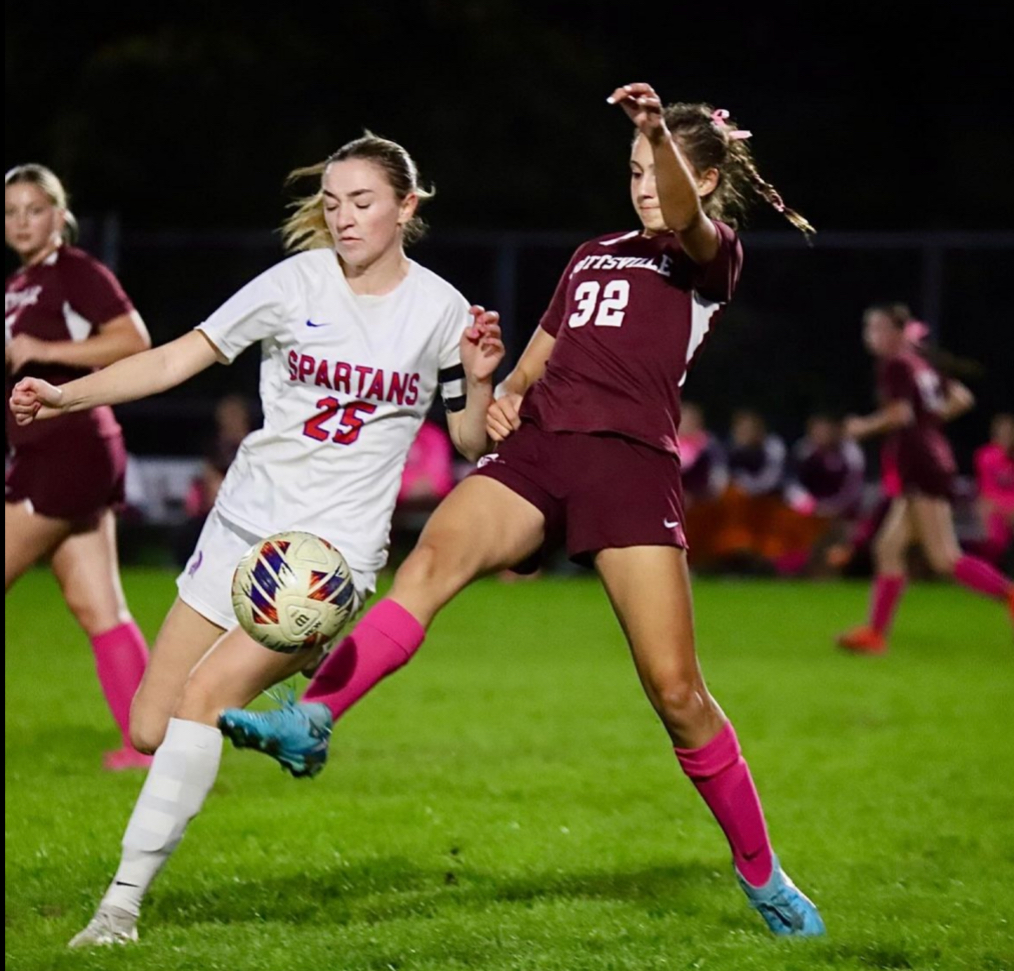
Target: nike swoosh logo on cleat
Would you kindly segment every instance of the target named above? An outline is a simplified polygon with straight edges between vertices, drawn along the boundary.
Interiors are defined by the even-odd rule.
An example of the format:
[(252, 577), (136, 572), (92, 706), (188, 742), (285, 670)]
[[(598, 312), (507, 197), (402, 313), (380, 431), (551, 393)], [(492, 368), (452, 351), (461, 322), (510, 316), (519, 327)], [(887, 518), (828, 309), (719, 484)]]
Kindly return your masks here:
[(306, 322), (306, 326), (310, 328), (318, 328), (330, 326), (328, 322), (314, 322), (308, 319)]

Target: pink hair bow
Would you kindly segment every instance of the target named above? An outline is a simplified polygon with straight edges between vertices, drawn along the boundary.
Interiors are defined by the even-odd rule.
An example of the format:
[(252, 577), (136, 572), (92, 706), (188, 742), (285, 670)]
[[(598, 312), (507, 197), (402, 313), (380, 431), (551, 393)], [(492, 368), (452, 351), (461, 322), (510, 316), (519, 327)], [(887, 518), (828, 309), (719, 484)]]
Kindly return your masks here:
[(728, 110), (724, 109), (716, 109), (712, 114), (711, 119), (714, 124), (725, 132), (728, 138), (732, 140), (742, 140), (752, 138), (752, 132), (747, 130), (731, 129), (727, 121), (730, 114)]
[(928, 325), (918, 320), (912, 320), (905, 324), (903, 331), (903, 335), (908, 342), (914, 345), (919, 345), (923, 343), (930, 334), (930, 329)]

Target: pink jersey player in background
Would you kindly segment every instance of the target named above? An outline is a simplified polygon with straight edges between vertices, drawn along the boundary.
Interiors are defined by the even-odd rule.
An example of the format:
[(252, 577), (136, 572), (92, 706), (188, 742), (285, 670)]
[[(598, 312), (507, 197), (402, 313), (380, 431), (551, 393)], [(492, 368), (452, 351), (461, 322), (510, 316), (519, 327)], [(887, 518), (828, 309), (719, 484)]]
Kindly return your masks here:
[(1000, 562), (1014, 540), (1014, 414), (1000, 413), (992, 420), (990, 441), (975, 452), (975, 465), (979, 499), (979, 507), (986, 535), (982, 550), (983, 556), (993, 562)]
[(398, 505), (434, 506), (450, 492), (454, 485), (454, 456), (453, 447), (447, 434), (438, 424), (427, 420), (421, 427), (409, 451), (402, 477), (398, 497)]
[(312, 775), (324, 765), (332, 722), (382, 679), (413, 657), (438, 611), (475, 578), (520, 564), (558, 538), (572, 559), (596, 568), (628, 640), (640, 678), (685, 771), (723, 829), (732, 849), (736, 874), (749, 901), (777, 935), (814, 935), (825, 930), (815, 906), (787, 879), (771, 849), (760, 802), (732, 726), (705, 686), (695, 651), (677, 434), (683, 379), (737, 285), (743, 255), (734, 225), (747, 198), (760, 195), (807, 232), (810, 228), (758, 174), (745, 141), (750, 135), (729, 123), (728, 113), (700, 103), (663, 106), (650, 85), (638, 84), (617, 88), (608, 101), (621, 107), (637, 127), (629, 160), (631, 197), (640, 225), (589, 241), (575, 252), (529, 345), (488, 412), (488, 430), (498, 449), (452, 492), (429, 520), (417, 546), (399, 570), (389, 594), (372, 608), (319, 669), (302, 703), (267, 713), (225, 711), (219, 724), (236, 744), (268, 752), (296, 775)]
[(874, 305), (864, 313), (864, 343), (877, 362), (878, 410), (867, 416), (847, 419), (846, 434), (858, 440), (880, 435), (885, 436), (882, 450), (885, 485), (897, 487), (874, 547), (875, 575), (867, 624), (838, 636), (839, 646), (858, 653), (877, 654), (886, 651), (891, 623), (906, 584), (906, 556), (909, 546), (918, 540), (933, 570), (999, 602), (1006, 602), (1014, 620), (1014, 583), (983, 559), (962, 553), (955, 532), (951, 503), (956, 463), (943, 429), (944, 424), (969, 410), (975, 401), (968, 389), (958, 382), (944, 378), (919, 351), (905, 330), (911, 321), (906, 307), (898, 304)]
[[(8, 404), (6, 415), (7, 446), (12, 454), (5, 481), (5, 595), (27, 569), (47, 558), (69, 609), (90, 639), (102, 688), (122, 737), (122, 748), (106, 754), (104, 765), (113, 770), (146, 766), (151, 759), (135, 750), (129, 740), (129, 709), (147, 662), (147, 644), (128, 610), (119, 578), (114, 509), (123, 501), (126, 454), (122, 433), (110, 407), (100, 407), (79, 413), (66, 423), (23, 427), (16, 424)], [(5, 282), (5, 354), (7, 399), (17, 378), (31, 375), (59, 385), (147, 348), (151, 344), (144, 324), (114, 275), (94, 258), (71, 245), (77, 233), (62, 182), (42, 165), (25, 164), (12, 169), (5, 174), (5, 240), (22, 264)]]

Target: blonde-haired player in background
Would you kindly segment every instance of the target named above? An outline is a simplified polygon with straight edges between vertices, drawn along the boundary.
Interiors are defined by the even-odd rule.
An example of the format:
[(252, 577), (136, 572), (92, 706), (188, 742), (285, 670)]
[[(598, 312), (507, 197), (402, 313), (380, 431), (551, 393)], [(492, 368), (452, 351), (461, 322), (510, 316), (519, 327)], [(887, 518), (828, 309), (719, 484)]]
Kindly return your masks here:
[(247, 437), (228, 473), (189, 564), (178, 580), (179, 596), (166, 618), (132, 711), (131, 732), (137, 748), (157, 753), (124, 835), (121, 864), (92, 921), (71, 942), (72, 947), (134, 941), (142, 897), (210, 792), (218, 771), (223, 738), (216, 724), (221, 709), (245, 705), (263, 690), (319, 660), (305, 651), (286, 656), (261, 647), (237, 627), (230, 596), (231, 575), (242, 552), (261, 537), (285, 529), (306, 529), (332, 542), (344, 555), (352, 570), (358, 605), (368, 597), (385, 562), (389, 526), (409, 448), (439, 388), (456, 448), (474, 461), (487, 447), (486, 412), (493, 399), (492, 375), (504, 354), (496, 315), (469, 304), (450, 284), (405, 256), (404, 245), (422, 234), (416, 206), (430, 194), (420, 188), (415, 163), (399, 144), (368, 134), (344, 146), (324, 163), (292, 174), (319, 177), (319, 189), (300, 204), (284, 228), (286, 245), (297, 253), (246, 285), (195, 330), (173, 342), (60, 388), (32, 379), (18, 383), (11, 406), (19, 424), (148, 396), (169, 389), (218, 361), (228, 363), (251, 344), (261, 344), (261, 395), (265, 426)]
[[(149, 657), (144, 637), (129, 612), (120, 581), (116, 539), (115, 509), (123, 500), (127, 456), (122, 432), (110, 407), (96, 407), (78, 412), (72, 419), (57, 425), (20, 426), (8, 407), (6, 418), (7, 444), (12, 457), (5, 481), (5, 595), (29, 568), (47, 558), (69, 609), (90, 639), (102, 690), (123, 738), (121, 748), (105, 753), (104, 766), (112, 771), (148, 767), (150, 758), (134, 749), (129, 740), (129, 710)], [(38, 163), (15, 166), (5, 174), (5, 242), (22, 264), (5, 280), (5, 363), (7, 396), (17, 378), (32, 375), (58, 385), (150, 347), (150, 339), (142, 319), (111, 270), (75, 245), (76, 225), (63, 184), (55, 173)]]

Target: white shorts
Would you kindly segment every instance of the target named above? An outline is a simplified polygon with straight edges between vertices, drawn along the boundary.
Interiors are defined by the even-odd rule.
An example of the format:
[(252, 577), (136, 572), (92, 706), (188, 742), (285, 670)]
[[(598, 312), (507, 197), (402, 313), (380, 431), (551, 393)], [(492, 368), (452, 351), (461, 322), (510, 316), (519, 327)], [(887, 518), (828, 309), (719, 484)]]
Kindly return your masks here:
[[(208, 516), (193, 553), (184, 570), (176, 580), (180, 599), (210, 622), (226, 630), (232, 629), (238, 624), (232, 604), (231, 589), (233, 575), (239, 559), (253, 544), (263, 539), (223, 519), (215, 508)], [(355, 592), (355, 600), (352, 618), (375, 591), (376, 574), (351, 570)]]

